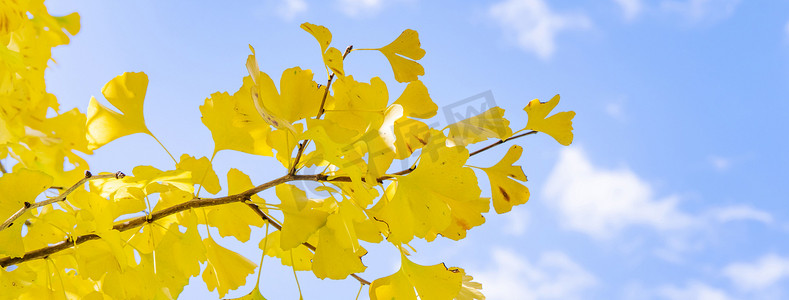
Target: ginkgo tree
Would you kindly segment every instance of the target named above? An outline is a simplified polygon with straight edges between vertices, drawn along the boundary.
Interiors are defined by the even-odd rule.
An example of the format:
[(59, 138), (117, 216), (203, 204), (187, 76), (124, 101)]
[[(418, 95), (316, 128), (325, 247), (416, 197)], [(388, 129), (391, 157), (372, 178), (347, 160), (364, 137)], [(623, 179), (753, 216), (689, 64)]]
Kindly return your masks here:
[[(209, 290), (217, 290), (221, 297), (245, 284), (249, 275), (263, 271), (248, 258), (220, 245), (210, 231), (248, 243), (258, 243), (265, 256), (278, 259), (285, 268), (312, 272), (317, 278), (342, 279), (352, 277), (368, 287), (370, 299), (484, 299), (480, 285), (460, 267), (416, 264), (409, 259), (412, 240), (463, 239), (472, 228), (483, 224), (491, 206), (500, 215), (529, 200), (526, 176), (517, 164), (524, 148), (514, 144), (494, 166), (476, 166), (468, 159), (506, 142), (542, 131), (564, 146), (572, 143), (572, 112), (550, 113), (559, 103), (558, 95), (546, 103), (533, 99), (516, 118), (529, 118), (524, 129), (512, 130), (502, 108), (496, 107), (442, 128), (431, 128), (425, 120), (435, 116), (438, 108), (419, 78), (425, 71), (418, 62), (425, 54), (416, 31), (406, 30), (391, 43), (379, 48), (333, 48), (331, 32), (323, 26), (305, 23), (300, 26), (318, 42), (327, 75), (325, 82), (310, 70), (295, 67), (282, 71), (278, 87), (267, 73), (261, 71), (253, 48), (244, 63), (250, 75), (240, 78), (238, 91), (212, 93), (199, 108), (203, 124), (212, 132), (214, 150), (210, 157), (183, 155), (173, 158), (172, 169), (162, 170), (144, 164), (124, 172), (91, 172), (84, 157), (117, 139), (136, 133), (147, 134), (161, 144), (146, 124), (143, 110), (149, 77), (144, 73), (124, 73), (110, 80), (101, 91), (109, 107), (91, 98), (84, 114), (77, 108), (62, 112), (55, 96), (46, 91), (44, 75), (53, 47), (65, 44), (80, 30), (79, 14), (58, 17), (49, 15), (42, 1), (3, 1), (0, 20), (0, 158), (5, 158), (0, 185), (0, 299), (176, 299), (192, 277), (201, 276)], [(281, 177), (260, 184), (236, 168), (226, 169), (227, 185), (224, 194), (213, 161), (218, 152), (226, 150), (271, 157), (282, 164)], [(398, 97), (390, 96), (385, 82), (376, 76), (368, 82), (358, 81), (342, 67), (345, 58), (355, 51), (379, 51), (389, 61), (395, 79), (406, 87)], [(400, 251), (401, 267), (396, 273), (370, 281), (363, 279), (365, 244), (386, 242)], [(482, 195), (478, 174), (486, 174), (492, 195)], [(252, 227), (265, 228), (265, 238), (251, 241)], [(408, 169), (394, 170), (395, 161), (414, 161)], [(258, 193), (274, 188), (276, 198), (263, 200)], [(257, 286), (244, 299), (264, 299)], [(297, 181), (319, 182), (311, 192)], [(313, 192), (323, 193), (328, 197), (312, 199)]]

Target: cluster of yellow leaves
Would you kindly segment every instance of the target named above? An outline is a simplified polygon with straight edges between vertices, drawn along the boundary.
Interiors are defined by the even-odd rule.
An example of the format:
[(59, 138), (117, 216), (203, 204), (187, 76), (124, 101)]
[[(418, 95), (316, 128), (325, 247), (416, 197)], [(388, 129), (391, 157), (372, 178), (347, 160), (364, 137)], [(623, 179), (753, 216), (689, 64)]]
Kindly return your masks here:
[[(572, 142), (572, 111), (547, 116), (559, 102), (558, 95), (545, 104), (535, 100), (524, 107), (529, 120), (524, 129), (513, 132), (502, 108), (495, 107), (438, 130), (426, 123), (439, 109), (419, 78), (425, 70), (418, 62), (425, 54), (415, 30), (406, 30), (391, 43), (379, 48), (359, 49), (380, 51), (388, 60), (398, 83), (407, 83), (401, 95), (391, 102), (386, 83), (376, 76), (367, 82), (355, 79), (343, 66), (344, 54), (331, 45), (332, 35), (326, 27), (305, 23), (300, 26), (317, 40), (328, 76), (326, 85), (315, 81), (313, 72), (296, 67), (283, 71), (277, 88), (270, 76), (261, 70), (253, 47), (245, 63), (248, 73), (235, 93), (216, 92), (199, 107), (204, 125), (211, 131), (214, 143), (212, 158), (182, 155), (171, 171), (148, 166), (136, 166), (128, 177), (91, 180), (87, 187), (77, 185), (63, 201), (37, 209), (25, 209), (51, 187), (68, 187), (80, 179), (88, 164), (72, 151), (88, 154), (111, 141), (137, 132), (152, 135), (142, 113), (149, 78), (143, 73), (125, 73), (109, 81), (101, 91), (111, 108), (91, 97), (86, 116), (75, 109), (59, 115), (56, 98), (44, 90), (43, 76), (51, 47), (69, 42), (64, 30), (74, 35), (79, 28), (79, 16), (50, 17), (41, 2), (6, 1), (0, 16), (0, 59), (0, 157), (11, 156), (17, 163), (0, 180), (0, 222), (20, 211), (24, 212), (6, 228), (0, 230), (0, 261), (59, 244), (72, 244), (66, 249), (39, 259), (0, 269), (0, 299), (35, 299), (45, 297), (104, 299), (175, 299), (192, 277), (201, 275), (209, 290), (217, 290), (220, 296), (245, 284), (247, 275), (255, 273), (256, 263), (222, 246), (212, 235), (201, 236), (197, 226), (213, 227), (220, 236), (249, 242), (252, 227), (263, 227), (267, 221), (282, 227), (258, 242), (265, 254), (296, 270), (312, 271), (317, 278), (343, 279), (365, 271), (363, 243), (379, 243), (385, 240), (401, 249), (401, 270), (371, 283), (370, 299), (483, 299), (480, 286), (460, 268), (447, 268), (442, 264), (424, 266), (411, 262), (402, 247), (417, 237), (431, 242), (440, 236), (455, 240), (463, 239), (472, 228), (483, 224), (492, 204), (496, 213), (504, 213), (529, 200), (525, 173), (516, 164), (524, 149), (513, 145), (499, 163), (485, 169), (468, 165), (471, 145), (492, 139), (502, 142), (527, 129), (546, 133), (565, 146)], [(140, 227), (123, 227), (131, 218), (162, 213), (185, 203), (206, 200), (197, 197), (201, 190), (216, 195), (223, 189), (211, 162), (220, 150), (233, 150), (255, 155), (272, 156), (282, 163), (286, 181), (296, 180), (296, 173), (308, 166), (323, 170), (315, 178), (323, 183), (311, 192), (286, 182), (275, 186), (276, 200), (267, 202), (256, 195), (221, 205), (181, 210), (156, 219), (148, 218)], [(235, 168), (227, 171), (227, 195), (239, 195), (255, 187), (250, 177)], [(492, 197), (482, 197), (477, 175), (488, 174)], [(396, 160), (405, 163), (412, 159), (419, 162), (396, 174), (390, 171)], [(245, 298), (262, 299), (257, 287)], [(64, 172), (65, 159), (76, 167)], [(57, 112), (55, 117), (46, 117), (49, 108)], [(261, 212), (250, 209), (253, 204), (262, 206)], [(282, 218), (280, 223), (271, 216), (272, 211)], [(91, 239), (78, 245), (78, 237)], [(309, 197), (319, 193), (326, 197)]]
[[(62, 17), (50, 16), (42, 1), (3, 1), (0, 7), (0, 158), (11, 157), (19, 163), (14, 166), (14, 171), (23, 168), (38, 170), (48, 174), (54, 178), (54, 184), (62, 186), (73, 183), (80, 178), (87, 168), (87, 162), (73, 151), (91, 154), (85, 135), (85, 115), (74, 109), (61, 113), (56, 97), (47, 92), (44, 80), (44, 73), (51, 58), (51, 48), (69, 43), (69, 36), (77, 33), (80, 28), (79, 14), (73, 13)], [(64, 168), (64, 162), (69, 162), (73, 169)], [(55, 112), (55, 116), (48, 116), (49, 109)]]

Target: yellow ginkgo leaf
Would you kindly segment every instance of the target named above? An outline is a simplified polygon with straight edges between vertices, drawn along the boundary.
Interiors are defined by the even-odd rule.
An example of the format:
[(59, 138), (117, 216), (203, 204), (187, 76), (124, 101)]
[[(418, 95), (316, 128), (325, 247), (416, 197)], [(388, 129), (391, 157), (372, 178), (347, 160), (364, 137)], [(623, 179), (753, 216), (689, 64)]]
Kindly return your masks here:
[(251, 99), (250, 90), (253, 84), (251, 77), (245, 77), (241, 88), (232, 96), (227, 93), (215, 93), (205, 100), (204, 105), (199, 106), (202, 116), (201, 121), (211, 132), (214, 142), (214, 153), (223, 150), (234, 150), (257, 155), (272, 156), (273, 152), (266, 142), (266, 138), (271, 130), (270, 125), (263, 120), (257, 112)]
[(4, 195), (0, 199), (0, 219), (4, 220), (23, 207), (25, 202), (33, 203), (36, 197), (50, 186), (52, 182), (52, 177), (42, 172), (25, 169), (21, 169), (10, 173), (7, 173), (0, 177), (0, 195)]
[(307, 198), (306, 193), (295, 186), (287, 184), (279, 184), (275, 189), (277, 197), (280, 199), (281, 203), (280, 207), (284, 216), (280, 245), (283, 250), (289, 250), (303, 243), (321, 227), (325, 225), (328, 214), (325, 210), (322, 210), (324, 203), (324, 199), (311, 199)]
[(477, 185), (477, 179), (473, 171), (464, 165), (469, 156), (468, 151), (461, 147), (445, 147), (443, 138), (434, 137), (423, 150), (419, 164), (415, 170), (406, 176), (398, 177), (396, 185), (390, 185), (387, 195), (394, 190), (393, 194), (378, 202), (372, 209), (375, 218), (388, 224), (388, 240), (393, 243), (407, 243), (415, 237), (424, 238), (431, 242), (439, 233), (445, 234), (452, 224), (465, 224), (466, 226), (451, 228), (453, 238), (459, 234), (457, 230), (466, 230), (485, 221), (479, 213), (487, 211), (479, 205), (481, 192)]
[[(222, 237), (233, 236), (241, 242), (245, 242), (249, 240), (251, 231), (250, 226), (262, 227), (266, 222), (245, 204), (240, 202), (236, 202), (210, 208), (207, 215), (208, 219), (208, 224), (217, 228)], [(250, 188), (254, 187), (249, 177), (238, 169), (231, 168), (227, 174), (228, 182), (228, 192), (230, 195), (242, 192)], [(258, 195), (252, 195), (251, 200), (259, 203), (263, 201)]]
[(448, 269), (453, 272), (458, 273), (462, 275), (462, 286), (458, 294), (454, 299), (457, 300), (484, 300), (487, 298), (481, 293), (482, 288), (482, 284), (477, 282), (472, 281), (474, 277), (467, 275), (464, 269), (455, 267), (453, 267)]
[(402, 105), (406, 116), (424, 119), (427, 119), (435, 116), (438, 108), (436, 104), (431, 99), (427, 89), (423, 83), (419, 80), (416, 80), (409, 83), (398, 99), (393, 103)]
[(278, 258), (283, 265), (291, 266), (298, 271), (308, 271), (312, 270), (312, 261), (314, 254), (309, 248), (302, 244), (289, 250), (284, 250), (280, 247), (281, 231), (275, 231), (270, 233), (263, 239), (259, 243), (259, 248), (266, 251), (265, 252), (267, 256)]
[(461, 291), (462, 278), (462, 274), (458, 272), (454, 272), (446, 268), (445, 264), (438, 264), (430, 266), (425, 266), (414, 263), (408, 260), (406, 256), (401, 254), (401, 269), (397, 272), (391, 275), (376, 280), (371, 283), (369, 294), (371, 300), (397, 299), (398, 300), (416, 300), (418, 295), (420, 299), (443, 300), (452, 300)]
[(566, 146), (572, 143), (573, 137), (572, 128), (572, 120), (575, 115), (575, 111), (560, 112), (548, 117), (547, 116), (556, 106), (559, 103), (560, 97), (557, 93), (550, 101), (543, 103), (536, 99), (532, 100), (524, 109), (528, 116), (528, 121), (525, 129), (542, 132), (548, 134), (561, 144)]
[(200, 185), (208, 192), (212, 194), (218, 193), (221, 189), (218, 177), (213, 169), (211, 163), (207, 157), (201, 157), (200, 159), (184, 154), (180, 157), (180, 161), (176, 165), (177, 169), (191, 172), (192, 183)]
[(335, 47), (330, 47), (323, 55), (324, 63), (332, 72), (341, 76), (344, 76), (343, 57), (343, 53)]
[(491, 186), (491, 191), (493, 198), (493, 206), (496, 212), (500, 214), (509, 212), (513, 206), (525, 203), (528, 201), (530, 194), (528, 188), (516, 180), (522, 181), (526, 181), (527, 177), (523, 172), (521, 167), (512, 165), (521, 157), (523, 149), (520, 145), (512, 145), (502, 160), (496, 164), (488, 168), (480, 168), (487, 173)]
[(98, 102), (95, 98), (91, 98), (87, 113), (87, 125), (88, 149), (94, 150), (118, 138), (135, 133), (142, 133), (151, 134), (145, 124), (143, 113), (143, 104), (149, 79), (145, 73), (125, 73), (114, 78), (103, 87), (102, 94), (121, 113), (111, 110)]
[[(345, 129), (353, 131), (351, 140), (342, 141), (333, 135), (332, 138), (339, 142), (350, 142), (371, 129), (379, 129), (384, 119), (384, 115), (387, 108), (388, 99), (388, 91), (385, 82), (377, 77), (370, 78), (370, 83), (360, 82), (357, 81), (351, 76), (337, 78), (332, 87), (334, 94), (333, 98), (327, 99), (325, 119), (332, 124), (336, 125)], [(334, 132), (327, 128), (327, 132), (331, 134)]]
[(209, 291), (217, 289), (220, 297), (226, 295), (229, 290), (233, 290), (245, 284), (246, 280), (248, 274), (254, 274), (256, 266), (256, 264), (245, 257), (233, 251), (227, 249), (217, 244), (211, 237), (202, 240), (206, 250), (207, 266), (203, 273), (202, 277)]
[(326, 27), (305, 22), (301, 24), (300, 28), (301, 28), (311, 34), (318, 42), (321, 48), (321, 53), (324, 53), (330, 44), (332, 39), (332, 35), (330, 31)]
[(504, 109), (499, 107), (493, 107), (480, 114), (455, 123), (448, 126), (449, 130), (448, 140), (455, 145), (465, 146), (466, 145), (484, 141), (490, 138), (496, 138), (502, 140), (512, 136), (512, 131), (509, 127), (509, 121), (504, 118)]
[(367, 218), (362, 211), (346, 200), (340, 204), (340, 209), (335, 213), (329, 216), (325, 226), (318, 231), (319, 239), (313, 260), (313, 272), (319, 278), (344, 279), (351, 274), (364, 272), (366, 268), (360, 258), (368, 252), (359, 245), (355, 224)]
[(396, 159), (404, 159), (408, 157), (417, 150), (427, 145), (430, 135), (430, 128), (423, 122), (408, 118), (403, 118), (396, 121), (394, 125), (394, 132), (396, 136), (396, 140), (395, 145), (397, 154)]
[(241, 297), (235, 298), (225, 298), (228, 300), (266, 300), (266, 298), (260, 293), (259, 289), (260, 288), (256, 285), (250, 293)]
[(399, 82), (410, 82), (416, 80), (420, 75), (424, 75), (424, 69), (420, 64), (414, 61), (421, 59), (425, 54), (425, 50), (421, 49), (421, 44), (418, 37), (418, 33), (412, 29), (407, 29), (393, 42), (383, 47), (378, 49), (389, 61), (394, 71), (395, 79)]
[[(248, 56), (246, 66), (254, 84), (250, 89), (251, 100), (255, 107), (258, 113), (267, 123), (276, 128), (283, 128), (296, 132), (292, 126), (290, 121), (286, 119), (281, 115), (276, 113), (273, 106), (279, 107), (284, 104), (281, 103), (273, 82), (267, 74), (259, 70), (254, 48), (250, 45), (250, 49), (253, 53)], [(283, 77), (287, 74), (294, 73), (287, 70), (283, 73)], [(286, 103), (289, 107), (292, 103)]]
[(192, 224), (184, 223), (187, 227), (186, 233), (181, 233), (177, 224), (171, 224), (164, 236), (156, 246), (156, 265), (155, 265), (157, 277), (161, 280), (163, 285), (168, 288), (171, 295), (175, 298), (189, 282), (189, 278), (200, 275), (200, 262), (206, 260), (206, 252), (197, 230), (197, 222), (190, 223)]

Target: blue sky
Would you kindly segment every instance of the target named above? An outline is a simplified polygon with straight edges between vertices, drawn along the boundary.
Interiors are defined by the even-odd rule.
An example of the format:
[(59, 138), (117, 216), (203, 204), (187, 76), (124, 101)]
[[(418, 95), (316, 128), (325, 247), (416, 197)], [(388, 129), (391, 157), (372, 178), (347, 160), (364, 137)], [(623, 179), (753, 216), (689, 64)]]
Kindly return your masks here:
[[(576, 111), (574, 144), (564, 148), (543, 134), (517, 141), (526, 148), (522, 159), (532, 200), (505, 215), (488, 214), (486, 224), (471, 231), (463, 242), (415, 243), (417, 263), (461, 266), (483, 283), (488, 299), (780, 299), (789, 298), (789, 187), (786, 183), (789, 158), (789, 1), (689, 0), (622, 0), (586, 1), (507, 0), (489, 1), (347, 0), (312, 2), (302, 0), (209, 2), (137, 1), (47, 1), (52, 14), (81, 13), (82, 29), (69, 45), (53, 50), (56, 63), (47, 74), (48, 89), (58, 97), (63, 110), (77, 106), (84, 112), (90, 96), (99, 96), (104, 83), (125, 71), (145, 71), (151, 79), (144, 108), (147, 125), (175, 155), (210, 156), (213, 146), (210, 133), (200, 122), (198, 106), (213, 92), (237, 90), (246, 71), (244, 64), (251, 43), (256, 49), (262, 70), (275, 77), (291, 66), (322, 70), (319, 50), (313, 38), (298, 27), (304, 21), (327, 26), (334, 34), (333, 46), (377, 47), (387, 44), (408, 27), (417, 30), (427, 54), (421, 62), (427, 73), (422, 78), (441, 112), (433, 121), (446, 126), (445, 108), (487, 90), (516, 127), (526, 124), (522, 107), (531, 99), (547, 100), (557, 93), (563, 97), (558, 109)], [(135, 135), (110, 143), (89, 159), (92, 171), (130, 171), (136, 164), (172, 168), (170, 158), (147, 136)], [(283, 170), (273, 159), (223, 151), (214, 162), (221, 179), (230, 167), (240, 168), (258, 183), (280, 176)], [(349, 56), (345, 69), (363, 80), (377, 75), (386, 81), (393, 99), (404, 86), (395, 82), (385, 58), (376, 53), (359, 51)], [(298, 274), (306, 299), (352, 299), (358, 290), (356, 281), (315, 280), (310, 272)], [(291, 271), (270, 258), (264, 264), (262, 290), (268, 299), (294, 299), (298, 294)], [(369, 245), (364, 278), (373, 279), (390, 274), (397, 269), (397, 255), (393, 247)], [(257, 241), (244, 245), (228, 238), (220, 241), (258, 262)], [(197, 277), (183, 294), (184, 298), (211, 295)], [(492, 165), (507, 150), (503, 147), (471, 162), (481, 166)], [(241, 296), (252, 288), (247, 285), (229, 296)], [(484, 176), (480, 176), (483, 193), (489, 190)]]

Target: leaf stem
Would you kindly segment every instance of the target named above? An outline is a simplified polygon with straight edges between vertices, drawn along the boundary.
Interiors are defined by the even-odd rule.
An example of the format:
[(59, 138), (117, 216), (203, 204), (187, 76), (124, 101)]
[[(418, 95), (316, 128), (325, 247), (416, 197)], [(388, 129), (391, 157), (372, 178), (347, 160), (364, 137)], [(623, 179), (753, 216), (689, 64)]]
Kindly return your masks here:
[(150, 135), (155, 139), (158, 144), (162, 147), (171, 158), (176, 165), (178, 162), (174, 157), (169, 151), (157, 137), (151, 133)]

